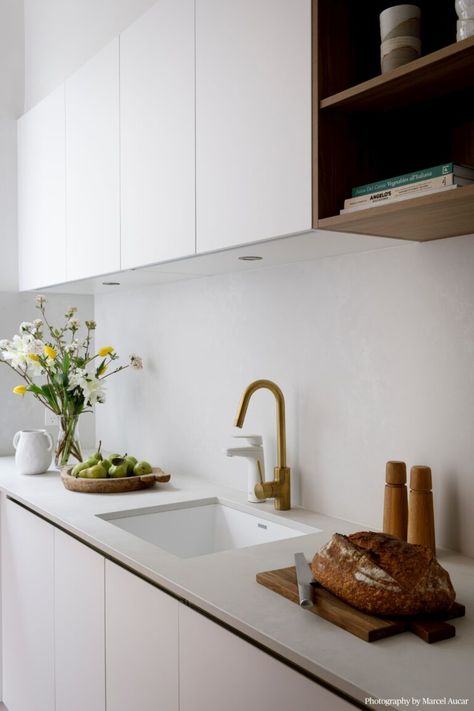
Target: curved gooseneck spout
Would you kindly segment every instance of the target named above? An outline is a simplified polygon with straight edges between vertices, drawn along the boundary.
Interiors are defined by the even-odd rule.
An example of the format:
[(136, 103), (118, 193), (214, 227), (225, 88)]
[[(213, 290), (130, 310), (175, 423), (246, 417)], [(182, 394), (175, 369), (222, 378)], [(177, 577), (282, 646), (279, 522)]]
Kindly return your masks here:
[(286, 510), (290, 508), (290, 470), (286, 465), (286, 436), (285, 413), (285, 402), (283, 394), (278, 385), (271, 380), (261, 379), (251, 383), (245, 390), (240, 403), (234, 423), (236, 427), (242, 428), (244, 422), (251, 397), (258, 389), (268, 389), (275, 395), (277, 410), (277, 466), (275, 470), (275, 477), (273, 482), (266, 482), (256, 485), (255, 492), (257, 498), (274, 497), (275, 508), (279, 510)]

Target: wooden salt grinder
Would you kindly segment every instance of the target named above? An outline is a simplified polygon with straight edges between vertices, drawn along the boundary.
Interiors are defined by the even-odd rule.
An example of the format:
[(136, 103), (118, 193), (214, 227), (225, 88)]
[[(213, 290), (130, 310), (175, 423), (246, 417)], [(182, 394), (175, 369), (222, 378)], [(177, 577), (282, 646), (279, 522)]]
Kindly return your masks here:
[(384, 533), (390, 534), (405, 541), (407, 540), (407, 529), (408, 509), (406, 479), (406, 463), (397, 461), (389, 461), (386, 465), (386, 478), (384, 502), (383, 529)]
[(426, 466), (412, 466), (410, 474), (409, 513), (408, 522), (408, 535), (407, 539), (409, 543), (424, 545), (431, 549), (432, 553), (436, 555), (435, 542), (434, 517), (431, 469)]

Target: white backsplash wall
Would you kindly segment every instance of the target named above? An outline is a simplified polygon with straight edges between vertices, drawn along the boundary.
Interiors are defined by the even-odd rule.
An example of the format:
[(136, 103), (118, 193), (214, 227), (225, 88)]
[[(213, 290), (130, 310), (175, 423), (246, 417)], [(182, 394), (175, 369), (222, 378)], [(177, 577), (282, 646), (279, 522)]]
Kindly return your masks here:
[[(125, 373), (109, 382), (108, 403), (97, 411), (97, 431), (107, 449), (130, 452), (172, 471), (187, 473), (242, 489), (246, 487), (246, 461), (226, 458), (222, 451), (232, 441), (233, 419), (244, 387), (256, 378), (272, 378), (283, 388), (287, 405), (288, 461), (294, 472), (294, 500), (311, 509), (376, 527), (381, 526), (385, 461), (393, 458), (432, 466), (438, 543), (474, 556), (474, 236), (421, 244), (409, 244), (384, 250), (238, 274), (206, 278), (96, 297), (97, 345), (114, 345), (123, 356), (135, 351), (144, 357), (145, 371)], [(268, 479), (275, 462), (275, 406), (272, 394), (259, 390), (250, 403), (244, 432), (264, 434)]]
[[(44, 409), (32, 395), (19, 396), (12, 393), (12, 387), (24, 382), (5, 365), (0, 363), (0, 456), (13, 454), (12, 438), (15, 432), (21, 429), (45, 428)], [(19, 324), (23, 321), (30, 321), (41, 316), (34, 305), (34, 294), (0, 293), (0, 339), (6, 338), (10, 339), (18, 330)], [(93, 318), (93, 298), (88, 296), (52, 296), (48, 297), (47, 313), (52, 324), (63, 323), (63, 316), (69, 305), (75, 305), (79, 308), (78, 317), (82, 322), (87, 318)], [(86, 414), (80, 419), (80, 437), (85, 446), (91, 447), (95, 440), (94, 415)], [(54, 438), (57, 434), (57, 428), (48, 428)]]

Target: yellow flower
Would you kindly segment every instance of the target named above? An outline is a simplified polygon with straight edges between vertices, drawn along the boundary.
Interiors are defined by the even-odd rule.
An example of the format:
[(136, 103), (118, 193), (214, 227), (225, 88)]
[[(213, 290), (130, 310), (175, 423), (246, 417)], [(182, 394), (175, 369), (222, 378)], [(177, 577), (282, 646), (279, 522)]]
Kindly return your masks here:
[(104, 374), (107, 370), (108, 369), (108, 365), (104, 363), (99, 367), (97, 374), (99, 375), (99, 376)]
[(28, 356), (30, 360), (37, 362), (39, 361), (39, 356), (36, 354), (29, 354)]
[(13, 391), (14, 394), (23, 395), (27, 392), (27, 387), (24, 385), (17, 385), (19, 386), (15, 386), (12, 391)]
[(101, 357), (105, 357), (108, 355), (109, 355), (114, 352), (114, 348), (110, 346), (107, 346), (102, 348), (98, 351), (98, 355)]
[(55, 360), (57, 356), (57, 352), (51, 347), (45, 344), (44, 348), (44, 352), (46, 356), (53, 360)]

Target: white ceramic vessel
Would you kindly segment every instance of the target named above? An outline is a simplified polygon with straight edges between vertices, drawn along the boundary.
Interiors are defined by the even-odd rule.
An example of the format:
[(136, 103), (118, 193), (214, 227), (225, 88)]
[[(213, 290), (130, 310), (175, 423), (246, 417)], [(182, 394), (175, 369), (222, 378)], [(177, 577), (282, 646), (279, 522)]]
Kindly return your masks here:
[(13, 439), (13, 445), (16, 451), (15, 458), (16, 466), (20, 474), (40, 474), (47, 471), (51, 463), (52, 458), (53, 442), (50, 434), (45, 430), (23, 430), (16, 433)]

